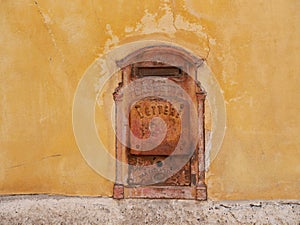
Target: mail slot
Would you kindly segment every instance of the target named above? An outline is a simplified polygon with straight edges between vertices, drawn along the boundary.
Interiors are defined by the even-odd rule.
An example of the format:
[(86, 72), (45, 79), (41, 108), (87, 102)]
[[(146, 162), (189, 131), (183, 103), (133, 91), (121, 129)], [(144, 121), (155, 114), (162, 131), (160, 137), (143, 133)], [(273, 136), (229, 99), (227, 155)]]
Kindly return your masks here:
[(158, 62), (151, 62), (147, 61), (128, 65), (122, 69), (122, 81), (114, 94), (116, 105), (116, 129), (117, 133), (116, 150), (117, 165), (116, 172), (116, 182), (114, 186), (114, 198), (169, 198), (206, 199), (206, 187), (204, 183), (204, 134), (203, 130), (204, 120), (204, 102), (205, 94), (197, 81), (181, 68)]

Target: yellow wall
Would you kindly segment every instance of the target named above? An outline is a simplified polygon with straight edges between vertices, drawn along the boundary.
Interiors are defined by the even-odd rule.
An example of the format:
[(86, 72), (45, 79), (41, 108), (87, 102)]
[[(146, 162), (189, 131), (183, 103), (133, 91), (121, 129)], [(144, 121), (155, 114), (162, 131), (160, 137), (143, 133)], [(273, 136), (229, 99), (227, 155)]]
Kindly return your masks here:
[[(99, 175), (91, 169), (83, 158), (75, 142), (72, 125), (72, 110), (73, 100), (78, 83), (89, 66), (99, 57), (124, 44), (141, 40), (152, 40), (167, 41), (191, 50), (197, 56), (205, 59), (220, 87), (225, 100), (226, 110), (226, 132), (222, 146), (211, 164), (207, 173), (208, 194), (210, 199), (269, 199), (300, 198), (300, 112), (299, 41), (300, 37), (299, 20), (300, 1), (294, 0), (255, 0), (249, 1), (231, 0), (126, 0), (76, 0), (68, 1), (38, 0), (1, 0), (0, 5), (0, 186), (0, 194), (41, 193), (75, 195), (112, 196), (112, 183)], [(106, 111), (98, 107), (98, 129), (104, 132), (103, 141), (113, 155), (113, 141), (112, 130), (108, 127)], [(112, 95), (108, 90), (102, 97), (107, 100)], [(112, 84), (117, 82), (112, 80), (107, 89), (113, 91)], [(107, 165), (107, 168), (114, 169), (114, 165)]]

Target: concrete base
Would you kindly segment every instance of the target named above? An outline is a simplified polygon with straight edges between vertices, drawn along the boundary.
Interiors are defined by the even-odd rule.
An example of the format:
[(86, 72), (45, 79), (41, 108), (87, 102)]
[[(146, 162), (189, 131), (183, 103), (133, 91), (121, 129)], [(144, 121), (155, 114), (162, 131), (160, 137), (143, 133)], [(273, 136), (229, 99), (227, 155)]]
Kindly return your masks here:
[(115, 200), (111, 198), (69, 197), (38, 195), (31, 195), (27, 196), (4, 196), (0, 197), (0, 224), (293, 224), (300, 225), (300, 200), (270, 201), (221, 201), (223, 202), (184, 200), (154, 200), (132, 199)]

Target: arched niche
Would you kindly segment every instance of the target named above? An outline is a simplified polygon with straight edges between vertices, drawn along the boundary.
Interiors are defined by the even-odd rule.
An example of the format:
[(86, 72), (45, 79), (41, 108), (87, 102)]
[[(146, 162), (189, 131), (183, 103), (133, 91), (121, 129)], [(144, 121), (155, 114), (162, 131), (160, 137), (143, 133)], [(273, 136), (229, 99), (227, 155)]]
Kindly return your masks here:
[[(181, 49), (169, 46), (150, 46), (138, 50), (115, 62), (122, 70), (122, 80), (114, 93), (114, 97), (116, 105), (116, 178), (113, 197), (118, 199), (125, 198), (169, 198), (206, 200), (205, 171), (205, 148), (204, 125), (204, 107), (205, 93), (197, 77), (198, 68), (204, 61)], [(154, 118), (158, 118), (164, 122), (155, 124), (158, 132), (151, 129)], [(166, 130), (162, 131), (164, 125)], [(153, 145), (155, 141), (159, 143)]]

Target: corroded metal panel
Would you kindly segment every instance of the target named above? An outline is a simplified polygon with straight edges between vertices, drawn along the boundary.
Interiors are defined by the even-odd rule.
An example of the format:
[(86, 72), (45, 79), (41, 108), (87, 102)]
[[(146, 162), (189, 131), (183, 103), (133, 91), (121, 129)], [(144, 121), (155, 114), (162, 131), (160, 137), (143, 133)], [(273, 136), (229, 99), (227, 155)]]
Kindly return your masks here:
[[(191, 174), (190, 172), (191, 168), (190, 166), (190, 162), (187, 162), (184, 166), (185, 160), (182, 156), (171, 156), (172, 166), (164, 166), (164, 161), (167, 156), (131, 156), (129, 159), (129, 165), (131, 165), (129, 171), (128, 184), (133, 186), (135, 185), (152, 184), (159, 185), (182, 186), (186, 186), (190, 185)], [(179, 167), (182, 168), (178, 172), (174, 173), (173, 169), (174, 170)], [(157, 182), (164, 178), (164, 176), (168, 178), (163, 182)], [(154, 165), (150, 170), (146, 167), (150, 165)]]
[[(184, 62), (187, 66), (185, 72), (180, 68), (155, 62), (139, 62), (123, 68), (122, 88), (130, 86), (128, 94), (118, 88), (115, 95), (125, 97), (122, 106), (127, 109), (119, 112), (117, 118), (126, 118), (128, 112), (128, 122), (123, 123), (117, 119), (117, 131), (120, 137), (125, 137), (127, 146), (117, 140), (117, 159), (128, 164), (122, 171), (117, 167), (117, 173), (114, 194), (114, 198), (161, 198), (206, 199), (206, 186), (204, 182), (204, 112), (203, 107), (205, 95), (202, 91), (199, 83), (186, 73), (194, 74), (193, 64), (188, 65)], [(119, 184), (120, 179), (123, 183)]]
[(197, 191), (196, 189), (185, 186), (170, 186), (166, 187), (160, 186), (150, 186), (146, 187), (140, 187), (126, 188), (125, 186), (124, 195), (127, 198), (153, 198), (174, 199), (194, 199), (203, 200), (206, 199), (202, 197), (198, 199), (197, 196)]
[[(136, 143), (134, 149), (130, 149), (130, 154), (141, 155), (169, 155), (173, 153), (178, 143), (180, 136), (183, 135), (187, 136), (188, 128), (187, 126), (183, 128), (181, 127), (182, 123), (181, 119), (186, 119), (188, 108), (187, 110), (183, 102), (178, 102), (177, 107), (173, 106), (170, 102), (160, 99), (153, 97), (141, 100), (137, 102), (131, 107), (130, 116), (130, 128), (134, 136), (140, 139), (140, 143)], [(188, 142), (186, 140), (180, 147), (180, 151), (173, 154), (187, 154), (187, 150), (186, 152)], [(157, 142), (158, 146), (150, 150), (147, 145), (152, 145), (156, 140)], [(148, 143), (145, 139), (149, 138), (151, 134), (152, 139), (152, 143)], [(158, 139), (159, 141), (164, 134), (166, 136), (161, 143), (158, 143)], [(162, 119), (155, 123), (153, 121), (154, 118), (159, 118)], [(163, 132), (165, 125), (166, 127), (166, 133)]]

